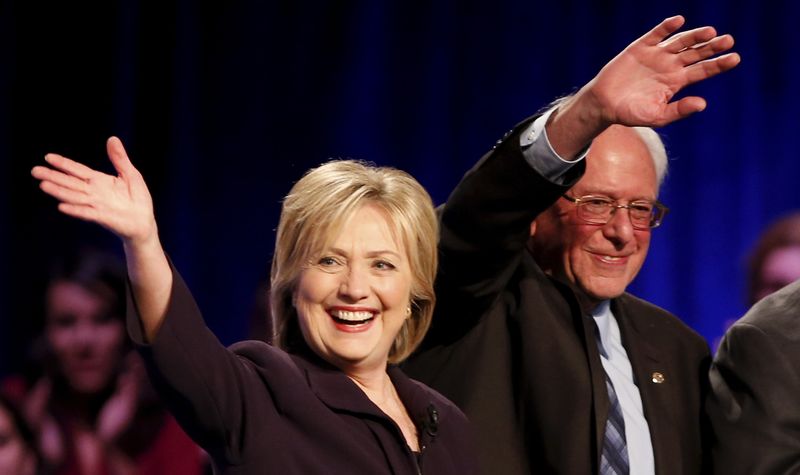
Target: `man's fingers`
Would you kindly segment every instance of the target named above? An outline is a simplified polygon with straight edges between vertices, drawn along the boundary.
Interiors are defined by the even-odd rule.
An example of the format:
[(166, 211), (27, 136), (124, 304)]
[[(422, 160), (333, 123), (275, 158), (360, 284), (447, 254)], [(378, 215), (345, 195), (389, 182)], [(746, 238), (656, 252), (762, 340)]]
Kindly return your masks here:
[(36, 166), (31, 171), (32, 176), (42, 181), (49, 181), (67, 189), (79, 192), (86, 192), (88, 187), (87, 182), (75, 177), (44, 166)]
[(679, 29), (683, 25), (685, 21), (683, 17), (678, 15), (666, 19), (638, 40), (643, 42), (647, 45), (653, 46), (657, 45), (670, 35)]
[(45, 159), (51, 166), (68, 174), (83, 180), (89, 180), (94, 175), (100, 173), (82, 164), (57, 154), (51, 153), (45, 154)]
[(674, 102), (677, 113), (680, 118), (685, 118), (694, 113), (703, 111), (707, 106), (705, 99), (697, 96), (688, 96)]
[(107, 153), (116, 171), (122, 176), (130, 176), (138, 172), (132, 164), (120, 139), (112, 135), (107, 141)]
[(716, 31), (712, 26), (707, 26), (683, 32), (677, 34), (660, 43), (659, 46), (672, 53), (678, 53), (684, 50), (709, 41), (716, 36)]
[(735, 67), (739, 64), (741, 59), (738, 53), (731, 53), (696, 63), (691, 65), (686, 68), (686, 78), (687, 84), (695, 83), (729, 70)]
[(686, 49), (679, 53), (679, 56), (684, 65), (689, 65), (709, 58), (715, 55), (728, 50), (734, 46), (734, 38), (730, 35), (722, 35), (714, 38), (708, 42), (702, 43)]
[(695, 96), (690, 96), (667, 104), (659, 120), (654, 121), (653, 126), (658, 127), (664, 126), (676, 121), (687, 117), (706, 108), (706, 102), (703, 98)]

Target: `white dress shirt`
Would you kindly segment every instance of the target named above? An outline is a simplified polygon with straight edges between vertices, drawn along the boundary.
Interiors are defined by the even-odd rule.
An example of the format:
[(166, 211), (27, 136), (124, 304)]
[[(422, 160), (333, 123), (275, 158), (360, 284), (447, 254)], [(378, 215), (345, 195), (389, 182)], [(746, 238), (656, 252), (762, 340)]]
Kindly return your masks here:
[(644, 414), (640, 392), (634, 380), (631, 364), (626, 351), (622, 344), (618, 323), (610, 308), (610, 301), (604, 301), (591, 313), (599, 332), (598, 348), (603, 366), (615, 389), (622, 411), (625, 424), (625, 432), (629, 458), (630, 473), (638, 475), (654, 474), (654, 458), (649, 426)]

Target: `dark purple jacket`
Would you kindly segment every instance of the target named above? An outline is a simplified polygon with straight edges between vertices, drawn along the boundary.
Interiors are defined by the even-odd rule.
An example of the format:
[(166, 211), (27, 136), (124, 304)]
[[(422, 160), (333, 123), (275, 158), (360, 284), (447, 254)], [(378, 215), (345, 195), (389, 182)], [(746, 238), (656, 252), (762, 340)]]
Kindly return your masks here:
[(165, 321), (152, 345), (145, 344), (134, 301), (129, 297), (128, 330), (144, 358), (151, 378), (165, 402), (188, 434), (210, 454), (217, 473), (224, 474), (459, 474), (472, 474), (477, 470), (470, 429), (463, 413), (441, 395), (424, 385), (408, 378), (397, 367), (389, 367), (388, 372), (420, 435), (420, 455), (411, 452), (398, 426), (373, 403), (344, 373), (312, 354), (288, 354), (263, 342), (244, 341), (225, 349), (205, 325), (196, 304), (181, 277), (173, 268), (174, 283)]

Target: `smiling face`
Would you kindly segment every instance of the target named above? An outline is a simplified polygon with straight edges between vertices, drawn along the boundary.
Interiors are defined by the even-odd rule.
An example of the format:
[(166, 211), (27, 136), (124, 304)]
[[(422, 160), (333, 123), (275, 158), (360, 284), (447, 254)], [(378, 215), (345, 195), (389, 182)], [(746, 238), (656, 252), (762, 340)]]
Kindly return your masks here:
[(395, 237), (383, 211), (375, 205), (365, 204), (349, 217), (338, 236), (302, 271), (294, 293), (294, 302), (304, 340), (316, 354), (347, 373), (363, 370), (385, 370), (387, 359), (394, 340), (409, 314), (412, 275), (406, 250)]
[(75, 283), (61, 280), (52, 284), (47, 292), (46, 323), (45, 333), (47, 341), (54, 354), (59, 368), (65, 380), (74, 391), (84, 394), (94, 394), (102, 390), (111, 382), (121, 357), (124, 344), (124, 330), (121, 318), (111, 314), (111, 306), (109, 300)]
[[(618, 209), (605, 225), (586, 224), (577, 217), (575, 204), (561, 198), (535, 220), (532, 226), (532, 248), (536, 260), (547, 273), (569, 284), (591, 305), (621, 295), (643, 265), (650, 243), (650, 230), (637, 230), (632, 227), (627, 210)], [(579, 182), (568, 192), (572, 196), (598, 195), (607, 196), (624, 204), (639, 199), (655, 200), (657, 196), (657, 181), (653, 162), (645, 145), (633, 130), (620, 126), (612, 126), (597, 137), (592, 143), (587, 159), (586, 172)]]

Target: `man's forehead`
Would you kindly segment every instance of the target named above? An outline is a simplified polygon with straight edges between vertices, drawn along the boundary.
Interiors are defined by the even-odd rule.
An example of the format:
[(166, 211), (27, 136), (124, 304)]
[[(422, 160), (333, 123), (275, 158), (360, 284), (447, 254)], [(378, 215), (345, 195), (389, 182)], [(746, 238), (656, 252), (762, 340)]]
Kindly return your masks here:
[(649, 150), (636, 132), (627, 128), (606, 131), (596, 138), (586, 158), (587, 164), (585, 173), (573, 189), (574, 193), (587, 194), (602, 194), (608, 196), (654, 198), (657, 194), (657, 182), (655, 166)]

